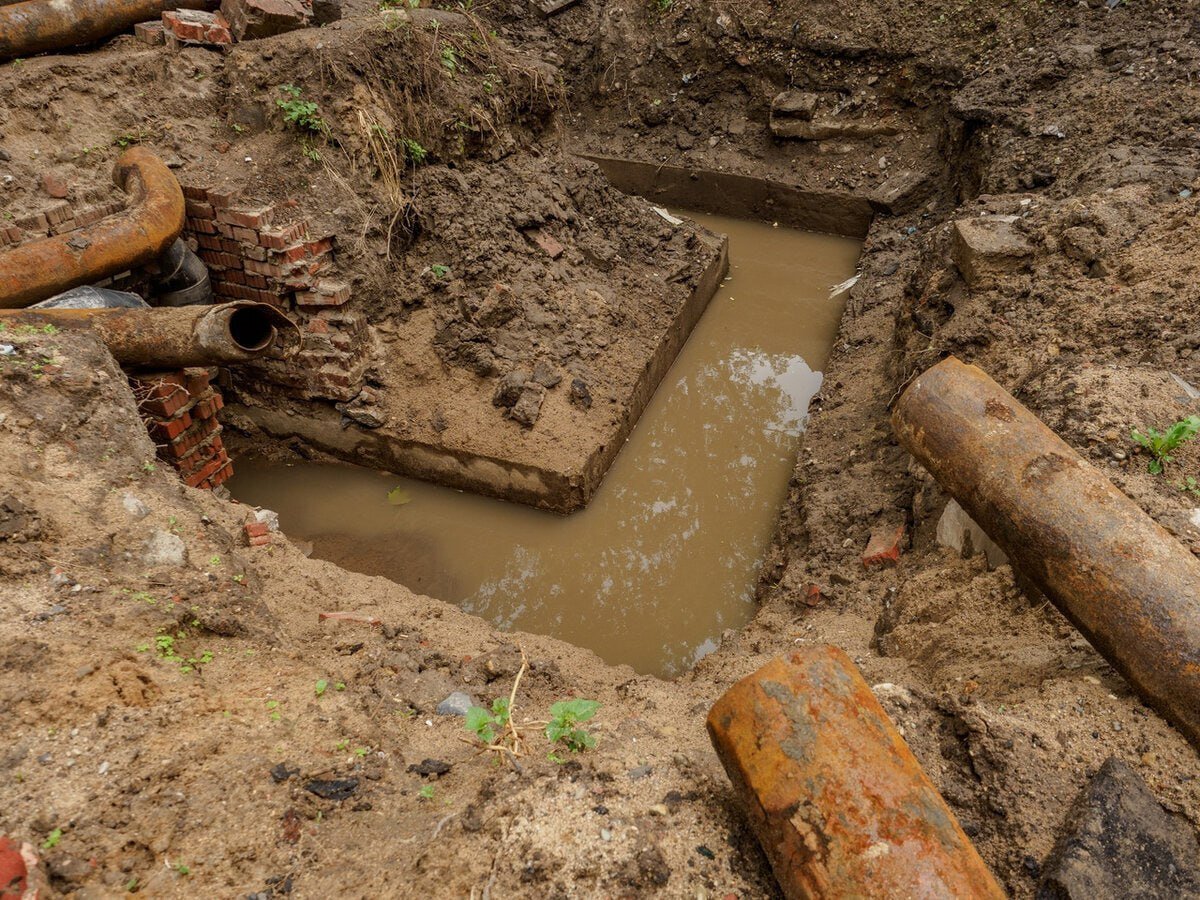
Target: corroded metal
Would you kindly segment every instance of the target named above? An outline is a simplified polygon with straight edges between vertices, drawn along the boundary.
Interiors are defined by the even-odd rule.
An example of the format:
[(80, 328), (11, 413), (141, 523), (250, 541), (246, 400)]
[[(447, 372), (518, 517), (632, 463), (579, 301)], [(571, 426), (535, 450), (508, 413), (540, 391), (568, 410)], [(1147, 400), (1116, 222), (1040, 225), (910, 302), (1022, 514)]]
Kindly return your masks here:
[(984, 372), (950, 357), (918, 376), (898, 399), (891, 418), (897, 437), (1010, 558), (1016, 568), (1034, 582), (1138, 692), (1200, 748), (1200, 561)]
[(130, 29), (137, 23), (159, 19), (164, 10), (181, 9), (213, 9), (217, 4), (211, 0), (68, 0), (27, 0), (20, 2), (0, 5), (0, 62), (44, 52), (93, 43)]
[(795, 650), (732, 686), (713, 706), (706, 721), (710, 736), (786, 896), (790, 898), (1004, 898), (1003, 892), (847, 655), (835, 646), (819, 645)]
[(184, 197), (177, 180), (165, 164), (148, 149), (133, 146), (119, 157), (114, 169), (114, 181), (131, 195), (131, 205), (123, 212), (86, 227), (60, 235), (24, 244), (0, 253), (0, 308), (20, 308), (40, 301), (78, 285), (89, 284), (158, 259), (171, 245), (182, 231), (185, 215)]
[(47, 325), (70, 329), (90, 329), (98, 335), (118, 362), (127, 367), (169, 368), (245, 362), (265, 356), (286, 357), (298, 350), (301, 339), (299, 329), (286, 315), (268, 304), (238, 301), (214, 306), (163, 307), (146, 309), (113, 308), (72, 309), (0, 310), (0, 323), (18, 327), (24, 325), (41, 328)]

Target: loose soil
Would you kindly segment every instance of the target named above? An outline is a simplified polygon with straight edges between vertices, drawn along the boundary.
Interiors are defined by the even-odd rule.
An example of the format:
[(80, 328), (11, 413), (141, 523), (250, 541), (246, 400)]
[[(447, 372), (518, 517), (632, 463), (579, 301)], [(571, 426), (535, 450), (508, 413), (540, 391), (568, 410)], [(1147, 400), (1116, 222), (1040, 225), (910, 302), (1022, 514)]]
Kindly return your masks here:
[[(1175, 3), (844, 4), (585, 1), (546, 21), (515, 0), (475, 6), (485, 34), (452, 80), (423, 29), (389, 28), (369, 5), (354, 3), (341, 25), (213, 51), (147, 49), (125, 36), (96, 49), (0, 66), (0, 185), (5, 214), (39, 210), (39, 173), (63, 167), (88, 199), (114, 196), (105, 174), (126, 133), (156, 148), (184, 173), (229, 180), (263, 200), (287, 200), (347, 238), (340, 259), (384, 336), (424, 308), (451, 319), (456, 305), (421, 272), (441, 258), (483, 247), (463, 291), (537, 271), (525, 236), (473, 230), (531, 206), (502, 176), (584, 186), (577, 217), (606, 215), (604, 240), (638, 249), (606, 283), (660, 271), (671, 248), (640, 201), (620, 199), (572, 151), (738, 172), (872, 197), (880, 208), (803, 443), (752, 621), (676, 682), (641, 676), (545, 636), (499, 632), (448, 605), (305, 556), (288, 541), (247, 549), (238, 538), (248, 510), (182, 486), (154, 458), (121, 373), (85, 335), (17, 335), (15, 355), (0, 357), (3, 503), (0, 723), (5, 733), (0, 831), (40, 844), (51, 895), (108, 896), (133, 886), (152, 895), (420, 896), (773, 896), (773, 881), (702, 730), (705, 710), (728, 685), (798, 642), (829, 641), (849, 650), (1002, 884), (1016, 897), (1030, 897), (1070, 803), (1109, 754), (1132, 764), (1165, 806), (1200, 824), (1197, 753), (1143, 703), (1051, 606), (1020, 588), (1012, 571), (939, 548), (933, 534), (946, 497), (892, 440), (886, 404), (910, 374), (951, 352), (985, 368), (1187, 546), (1200, 550), (1200, 500), (1175, 484), (1200, 472), (1200, 446), (1187, 446), (1164, 478), (1150, 476), (1128, 433), (1195, 413), (1200, 371), (1197, 280), (1196, 34), (1192, 7)], [(465, 744), (461, 720), (434, 710), (455, 689), (484, 702), (510, 693), (521, 646), (531, 661), (517, 698), (520, 719), (544, 720), (551, 702), (573, 695), (601, 700), (596, 749), (554, 763), (538, 740), (516, 768)], [(397, 195), (371, 157), (358, 110), (416, 134), (433, 158), (417, 172), (432, 219), (388, 236), (414, 185), (405, 169)], [(953, 221), (1004, 215), (1029, 255), (1003, 276), (965, 279), (953, 256)], [(818, 118), (855, 122), (858, 136), (807, 142), (775, 140), (767, 127), (772, 97), (788, 87), (818, 94)], [(272, 105), (284, 80), (317, 98), (343, 153), (321, 144), (311, 161)], [(859, 558), (873, 528), (906, 522), (906, 550), (897, 568), (864, 572)], [(499, 198), (463, 211), (457, 175)], [(569, 259), (571, 276), (600, 279), (598, 262)], [(510, 89), (491, 102), (484, 81), (492, 67)], [(183, 665), (154, 648), (158, 636), (174, 635)], [(148, 541), (175, 551), (182, 540), (187, 558), (145, 554)], [(319, 618), (337, 609), (381, 624)], [(247, 444), (264, 444), (243, 414)]]

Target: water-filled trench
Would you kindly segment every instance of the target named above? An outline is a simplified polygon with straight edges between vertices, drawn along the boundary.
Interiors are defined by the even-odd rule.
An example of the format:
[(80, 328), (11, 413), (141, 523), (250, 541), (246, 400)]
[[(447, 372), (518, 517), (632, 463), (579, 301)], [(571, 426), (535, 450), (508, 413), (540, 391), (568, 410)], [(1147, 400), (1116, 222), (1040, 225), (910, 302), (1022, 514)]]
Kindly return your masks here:
[(754, 613), (756, 580), (786, 492), (810, 398), (816, 390), (843, 311), (829, 289), (852, 275), (862, 245), (854, 240), (716, 216), (690, 214), (693, 219), (730, 237), (730, 271), (587, 509), (565, 517), (349, 465), (241, 460), (229, 485), (237, 500), (275, 510), (287, 535), (313, 543), (313, 555), (358, 572), (385, 576), (416, 591), (454, 603), (502, 628), (549, 634), (590, 649), (610, 663), (627, 663), (639, 672), (675, 677), (715, 647), (723, 630), (742, 627)]

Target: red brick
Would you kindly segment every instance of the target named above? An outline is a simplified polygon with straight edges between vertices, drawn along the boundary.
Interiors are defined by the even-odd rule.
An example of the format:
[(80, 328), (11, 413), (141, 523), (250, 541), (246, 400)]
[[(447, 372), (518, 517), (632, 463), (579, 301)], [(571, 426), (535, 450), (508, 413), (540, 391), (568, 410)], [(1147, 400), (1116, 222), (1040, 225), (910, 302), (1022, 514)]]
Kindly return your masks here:
[(156, 442), (171, 441), (188, 429), (192, 423), (192, 416), (186, 411), (177, 417), (163, 421), (151, 419), (148, 423), (151, 436)]
[(259, 234), (259, 244), (265, 248), (275, 250), (282, 250), (293, 245), (299, 240), (306, 236), (308, 232), (307, 222), (297, 222), (287, 226), (273, 230), (264, 230)]
[(194, 398), (198, 398), (209, 391), (209, 375), (208, 370), (202, 367), (190, 367), (184, 369), (185, 379), (185, 389)]
[(262, 546), (272, 544), (272, 536), (269, 534), (253, 537), (248, 539), (249, 546)]
[(207, 234), (197, 235), (196, 239), (200, 247), (204, 249), (216, 251), (220, 250), (220, 238)]
[(309, 256), (307, 248), (304, 243), (298, 243), (282, 249), (272, 256), (282, 262), (293, 263), (304, 259)]
[[(28, 871), (24, 856), (21, 851), (21, 844), (4, 835), (0, 835), (0, 888), (4, 891), (3, 896), (7, 898), (20, 898), (25, 896), (28, 888)], [(35, 897), (38, 892), (36, 888), (32, 893)]]
[[(232, 225), (256, 230), (261, 229), (269, 223), (273, 214), (273, 207), (265, 206), (248, 210), (229, 208), (220, 210), (217, 214), (217, 220)], [(257, 234), (254, 241), (257, 243)]]
[(199, 471), (185, 478), (185, 483), (192, 487), (196, 487), (215, 473), (226, 463), (226, 459), (217, 458), (212, 460)]
[(269, 534), (269, 528), (266, 522), (253, 521), (244, 525), (244, 532), (248, 538), (258, 536)]
[(215, 218), (215, 209), (209, 202), (189, 199), (185, 199), (185, 204), (186, 214), (192, 217), (211, 220)]
[(46, 211), (45, 214), (50, 225), (57, 225), (74, 218), (72, 206), (68, 203), (64, 202), (57, 205)]
[(188, 217), (185, 220), (185, 226), (187, 230), (197, 235), (212, 235), (216, 233), (216, 226), (211, 220)]
[(215, 208), (223, 208), (228, 207), (236, 202), (238, 196), (237, 192), (225, 189), (215, 189), (208, 189), (206, 198)]
[(249, 244), (257, 244), (258, 234), (254, 229), (235, 225), (232, 228), (232, 237), (237, 240)]
[(203, 188), (193, 185), (181, 185), (184, 195), (187, 200), (192, 200), (202, 202), (208, 202), (209, 199), (207, 190)]
[(282, 266), (276, 263), (260, 262), (250, 259), (246, 259), (243, 264), (246, 271), (255, 274), (270, 278), (275, 278), (282, 277), (284, 270)]
[(319, 239), (305, 243), (304, 245), (309, 254), (313, 256), (318, 256), (323, 255), (332, 251), (334, 247), (335, 238), (332, 234)]
[(863, 567), (897, 565), (901, 554), (901, 545), (905, 535), (905, 527), (903, 523), (895, 526), (880, 526), (873, 531), (866, 549), (862, 556)]

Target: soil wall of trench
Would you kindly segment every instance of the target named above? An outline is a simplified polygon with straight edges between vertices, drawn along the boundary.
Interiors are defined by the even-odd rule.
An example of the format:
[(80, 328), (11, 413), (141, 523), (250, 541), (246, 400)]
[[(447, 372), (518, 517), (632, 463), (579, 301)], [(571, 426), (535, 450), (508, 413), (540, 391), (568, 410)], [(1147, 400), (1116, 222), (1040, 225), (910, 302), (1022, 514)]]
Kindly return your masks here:
[[(0, 755), (0, 830), (36, 844), (49, 895), (100, 896), (135, 888), (150, 895), (435, 896), (772, 896), (777, 889), (703, 732), (704, 713), (725, 687), (797, 643), (834, 642), (852, 655), (983, 856), (1013, 897), (1031, 897), (1069, 806), (1109, 755), (1129, 762), (1184, 829), (1200, 823), (1196, 752), (1140, 700), (1051, 606), (1022, 588), (1012, 570), (939, 547), (934, 534), (947, 499), (891, 437), (887, 404), (908, 376), (949, 353), (983, 367), (1193, 551), (1200, 549), (1195, 497), (1175, 484), (1200, 469), (1200, 447), (1185, 446), (1167, 478), (1150, 476), (1128, 437), (1131, 427), (1160, 426), (1196, 410), (1196, 398), (1179, 383), (1200, 384), (1196, 276), (1195, 26), (1185, 5), (847, 5), (582, 3), (547, 21), (501, 2), (480, 13), (522, 53), (554, 63), (567, 80), (561, 139), (571, 151), (770, 178), (803, 191), (832, 191), (873, 204), (861, 267), (805, 438), (764, 575), (758, 616), (672, 684), (607, 666), (587, 652), (542, 636), (500, 633), (444, 603), (310, 559), (284, 539), (249, 548), (241, 537), (247, 511), (183, 486), (160, 465), (113, 360), (85, 335), (15, 335), (16, 356), (0, 358), (1, 501), (0, 723), (10, 738)], [(470, 746), (460, 720), (435, 710), (455, 690), (485, 703), (510, 692), (524, 651), (529, 662), (516, 698), (521, 720), (543, 720), (551, 703), (573, 695), (601, 700), (596, 749), (554, 761), (530, 724), (530, 751), (514, 765)], [(816, 94), (818, 118), (889, 127), (816, 141), (779, 140), (770, 133), (771, 100), (786, 88)], [(867, 571), (860, 558), (873, 531), (904, 525), (899, 565)], [(998, 262), (962, 249), (959, 221), (999, 228), (1011, 250)], [(8, 141), (23, 111), (0, 118)]]

